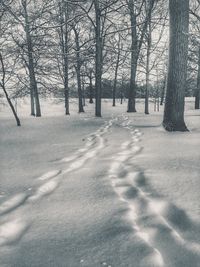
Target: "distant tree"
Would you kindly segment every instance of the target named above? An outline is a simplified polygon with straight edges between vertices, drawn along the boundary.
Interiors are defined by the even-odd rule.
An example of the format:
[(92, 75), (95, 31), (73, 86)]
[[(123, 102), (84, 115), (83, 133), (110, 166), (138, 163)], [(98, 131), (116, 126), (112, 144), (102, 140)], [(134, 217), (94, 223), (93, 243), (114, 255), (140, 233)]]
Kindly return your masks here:
[(195, 105), (195, 109), (199, 109), (200, 107), (200, 37), (199, 39), (200, 33), (200, 14), (199, 16), (200, 8), (200, 2), (199, 0), (191, 2), (190, 11), (191, 16), (190, 19), (190, 35), (189, 56), (189, 67), (190, 65), (189, 73), (190, 77), (194, 76), (193, 74), (195, 73), (197, 79), (196, 86), (195, 91), (194, 89)]
[(44, 51), (42, 39), (43, 41), (47, 34), (47, 33), (39, 27), (46, 24), (48, 20), (46, 16), (51, 6), (50, 1), (45, 0), (41, 1), (33, 1), (23, 0), (19, 1), (13, 0), (9, 1), (3, 0), (1, 2), (2, 7), (7, 13), (12, 24), (9, 37), (10, 41), (14, 43), (20, 56), (24, 66), (24, 72), (27, 71), (27, 75), (29, 79), (29, 84), (31, 100), (31, 115), (39, 117), (41, 116), (41, 112), (40, 105), (37, 75), (41, 70), (37, 72), (37, 65), (40, 58)]
[[(155, 1), (156, 0), (151, 0), (149, 1), (149, 5), (148, 12), (144, 12), (143, 11), (144, 1), (129, 0), (128, 2), (128, 6), (130, 15), (131, 27), (131, 69), (130, 86), (128, 100), (128, 107), (127, 112), (136, 112), (135, 97), (136, 99), (136, 74), (138, 65), (138, 61), (141, 48), (144, 40), (144, 36), (145, 36), (151, 14)], [(145, 15), (142, 22), (141, 24), (141, 15), (144, 13)], [(137, 20), (140, 19), (140, 22)]]
[(163, 123), (164, 128), (168, 131), (188, 131), (184, 121), (184, 105), (185, 87), (187, 71), (188, 38), (189, 14), (189, 0), (181, 0), (181, 4), (179, 0), (169, 0), (170, 27), (169, 59), (168, 68), (167, 88), (165, 105)]
[(69, 109), (69, 61), (68, 57), (69, 49), (69, 28), (68, 24), (69, 14), (69, 6), (68, 1), (61, 0), (59, 7), (60, 23), (60, 29), (59, 33), (60, 39), (60, 46), (62, 54), (62, 65), (64, 80), (63, 78), (64, 85), (64, 89), (65, 107), (65, 115), (69, 115), (70, 114)]
[(101, 17), (101, 10), (99, 0), (94, 0), (95, 12), (95, 19), (96, 24), (95, 27), (95, 34), (96, 48), (96, 52), (95, 57), (96, 55), (95, 66), (95, 84), (96, 88), (95, 101), (95, 114), (97, 117), (101, 117), (101, 101), (102, 87), (101, 89), (102, 83), (102, 48), (102, 38), (101, 27), (102, 22)]
[(75, 48), (76, 58), (76, 62), (75, 66), (77, 78), (78, 92), (78, 100), (79, 113), (84, 112), (83, 105), (83, 95), (81, 81), (81, 65), (82, 65), (80, 53), (81, 51), (80, 52), (81, 46), (80, 48), (79, 32), (75, 24), (74, 26), (73, 24), (72, 28), (74, 32), (75, 38), (75, 42), (76, 46)]

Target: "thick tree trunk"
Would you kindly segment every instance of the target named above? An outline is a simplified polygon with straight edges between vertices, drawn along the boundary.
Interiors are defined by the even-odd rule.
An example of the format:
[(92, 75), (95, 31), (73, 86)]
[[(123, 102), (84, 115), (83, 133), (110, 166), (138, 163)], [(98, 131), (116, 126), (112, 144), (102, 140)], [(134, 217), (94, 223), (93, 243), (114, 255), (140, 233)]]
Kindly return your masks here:
[(35, 104), (34, 97), (34, 93), (31, 87), (30, 91), (30, 95), (31, 109), (31, 116), (35, 116)]
[(185, 89), (187, 70), (188, 39), (189, 10), (189, 0), (182, 0), (180, 3), (180, 0), (169, 0), (170, 26), (170, 33), (169, 56), (168, 73), (167, 84), (167, 88), (165, 106), (164, 114), (163, 123), (164, 128), (168, 131), (188, 131), (184, 121), (184, 105)]
[(137, 35), (136, 20), (136, 16), (134, 8), (134, 2), (133, 0), (129, 0), (130, 19), (131, 21), (131, 61), (131, 69), (130, 86), (128, 94), (128, 107), (127, 112), (136, 112), (135, 102), (136, 94), (136, 73), (137, 69), (138, 51)]
[(101, 28), (101, 13), (99, 5), (99, 0), (95, 0), (94, 2), (95, 4), (95, 8), (96, 24), (95, 33), (96, 45), (96, 49), (95, 72), (95, 88), (96, 92), (95, 97), (95, 116), (97, 117), (101, 117), (101, 92), (102, 90), (101, 85), (102, 67), (102, 47)]
[(195, 109), (199, 109), (200, 107), (200, 48), (199, 46), (198, 61), (198, 68), (197, 83), (197, 87), (195, 93)]
[[(40, 117), (41, 115), (40, 104), (38, 92), (37, 83), (35, 75), (34, 63), (33, 56), (33, 49), (32, 40), (30, 32), (30, 26), (27, 8), (27, 1), (25, 0), (23, 0), (22, 3), (24, 9), (25, 23), (25, 29), (27, 45), (28, 53), (28, 66), (30, 83), (31, 97), (31, 111), (31, 115), (36, 115), (36, 117)], [(33, 107), (35, 101), (35, 112), (33, 111)], [(33, 100), (32, 98), (34, 95), (34, 101), (32, 101)]]

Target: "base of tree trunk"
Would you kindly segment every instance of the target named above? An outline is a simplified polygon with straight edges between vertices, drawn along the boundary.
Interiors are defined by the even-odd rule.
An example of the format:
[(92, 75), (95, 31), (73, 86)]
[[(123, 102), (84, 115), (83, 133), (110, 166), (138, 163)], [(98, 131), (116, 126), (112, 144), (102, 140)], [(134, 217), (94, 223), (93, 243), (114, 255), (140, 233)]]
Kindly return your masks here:
[(127, 110), (128, 113), (132, 113), (137, 112), (136, 109), (133, 109), (131, 108)]
[(81, 111), (80, 109), (78, 113), (84, 113), (85, 112), (82, 108)]
[(149, 114), (148, 110), (147, 112), (145, 112), (146, 115), (150, 115)]
[(89, 102), (91, 104), (93, 104), (94, 103), (92, 99), (90, 99)]
[(188, 131), (189, 131), (184, 122), (177, 124), (178, 123), (166, 122), (164, 120), (162, 124), (165, 130), (170, 132), (177, 131), (183, 132)]
[(128, 102), (128, 107), (127, 112), (129, 113), (133, 112), (137, 112), (135, 106), (135, 101), (134, 101), (131, 99), (129, 99)]

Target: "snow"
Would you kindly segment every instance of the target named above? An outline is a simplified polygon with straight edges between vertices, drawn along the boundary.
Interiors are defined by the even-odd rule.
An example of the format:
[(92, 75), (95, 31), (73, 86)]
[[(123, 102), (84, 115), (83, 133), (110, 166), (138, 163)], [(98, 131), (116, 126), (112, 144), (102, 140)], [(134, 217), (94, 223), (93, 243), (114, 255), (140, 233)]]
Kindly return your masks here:
[(93, 113), (94, 105), (86, 105), (86, 114), (77, 114), (77, 103), (73, 100), (71, 116), (63, 116), (63, 103), (55, 100), (42, 100), (44, 117), (40, 118), (30, 118), (28, 99), (18, 101), (18, 112), (22, 121), (22, 127), (16, 127), (13, 118), (6, 106), (1, 107), (0, 130), (1, 149), (0, 206), (0, 267), (50, 266), (55, 267), (76, 267), (80, 266), (91, 267), (105, 266), (109, 267), (155, 267), (159, 266), (172, 267), (198, 267), (200, 260), (200, 234), (199, 177), (200, 111), (193, 110), (193, 99), (186, 99), (186, 122), (191, 131), (186, 133), (168, 133), (161, 128), (162, 110), (154, 113), (152, 102), (150, 115), (143, 115), (143, 102), (138, 100), (137, 113), (126, 113), (126, 103), (112, 107), (110, 101), (103, 102), (103, 118), (95, 118)]

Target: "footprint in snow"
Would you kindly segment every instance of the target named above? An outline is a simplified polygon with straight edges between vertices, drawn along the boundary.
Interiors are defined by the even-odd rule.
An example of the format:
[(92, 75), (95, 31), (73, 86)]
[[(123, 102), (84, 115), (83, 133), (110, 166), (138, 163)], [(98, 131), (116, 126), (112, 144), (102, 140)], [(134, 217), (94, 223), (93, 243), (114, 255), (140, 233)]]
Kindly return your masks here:
[(61, 173), (61, 170), (53, 170), (51, 171), (50, 171), (44, 174), (37, 179), (39, 180), (47, 180), (53, 178)]
[(9, 245), (19, 240), (25, 232), (27, 230), (28, 226), (25, 222), (20, 219), (15, 219), (8, 222), (4, 223), (0, 225), (0, 246)]
[(18, 207), (25, 202), (28, 197), (29, 196), (25, 193), (21, 193), (19, 194), (18, 194), (12, 197), (4, 202), (0, 205), (0, 215), (2, 215), (11, 211)]
[(39, 199), (44, 196), (47, 195), (51, 194), (58, 186), (59, 182), (58, 179), (54, 179), (52, 180), (51, 180), (42, 185), (36, 190), (35, 194), (34, 194), (30, 197), (29, 198), (30, 201), (34, 201)]

